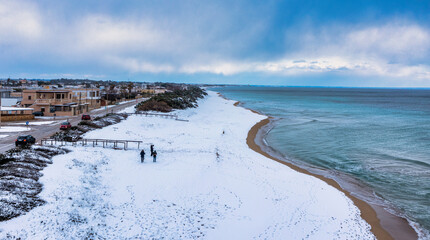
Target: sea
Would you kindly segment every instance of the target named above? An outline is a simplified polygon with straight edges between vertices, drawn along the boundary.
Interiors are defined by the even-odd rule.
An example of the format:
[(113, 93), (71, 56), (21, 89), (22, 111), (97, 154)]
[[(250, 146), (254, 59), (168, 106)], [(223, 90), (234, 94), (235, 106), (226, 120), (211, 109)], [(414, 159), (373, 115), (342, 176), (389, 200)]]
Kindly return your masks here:
[(244, 107), (255, 110), (274, 119), (272, 127), (265, 137), (265, 143), (280, 154), (285, 161), (290, 161), (299, 165), (312, 166), (337, 176), (348, 176), (370, 190), (376, 199), (382, 200), (389, 211), (406, 218), (427, 238), (430, 231), (430, 89), (399, 89), (288, 87), (232, 86), (211, 88), (230, 99), (240, 101)]

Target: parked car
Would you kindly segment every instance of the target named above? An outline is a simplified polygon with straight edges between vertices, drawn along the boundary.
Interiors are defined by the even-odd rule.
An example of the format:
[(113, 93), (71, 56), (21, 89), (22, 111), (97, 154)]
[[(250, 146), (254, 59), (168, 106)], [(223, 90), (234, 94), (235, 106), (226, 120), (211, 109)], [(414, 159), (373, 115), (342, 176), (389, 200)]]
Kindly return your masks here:
[(91, 116), (87, 114), (83, 114), (81, 118), (81, 120), (91, 120)]
[(71, 126), (70, 122), (63, 122), (62, 124), (61, 122), (60, 130), (67, 130), (71, 128)]
[(20, 146), (27, 146), (31, 144), (33, 144), (37, 141), (36, 140), (33, 136), (29, 135), (22, 135), (20, 136), (16, 139), (15, 144), (17, 147)]
[(44, 116), (44, 113), (40, 111), (37, 111), (32, 113), (34, 116)]

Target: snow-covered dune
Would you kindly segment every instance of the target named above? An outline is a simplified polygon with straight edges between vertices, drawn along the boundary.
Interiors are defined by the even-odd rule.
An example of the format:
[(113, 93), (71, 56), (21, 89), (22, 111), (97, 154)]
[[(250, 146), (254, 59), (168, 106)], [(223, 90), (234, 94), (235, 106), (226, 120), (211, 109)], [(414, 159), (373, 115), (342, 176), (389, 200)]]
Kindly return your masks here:
[[(41, 180), (45, 187), (40, 196), (48, 202), (23, 216), (0, 224), (0, 239), (9, 236), (31, 239), (161, 239), (255, 239), (374, 239), (370, 227), (360, 216), (359, 210), (344, 194), (322, 181), (307, 175), (298, 173), (249, 149), (245, 140), (250, 128), (265, 117), (242, 108), (233, 106), (234, 101), (226, 100), (209, 91), (209, 96), (199, 102), (199, 108), (175, 112), (182, 119), (188, 119), (188, 122), (153, 117), (133, 116), (117, 124), (87, 133), (84, 137), (141, 140), (145, 142), (146, 160), (140, 164), (139, 150), (120, 150), (86, 147), (70, 147), (71, 153), (54, 157), (54, 163), (45, 169)], [(154, 144), (158, 153), (157, 162), (153, 163), (149, 156), (149, 143)]]

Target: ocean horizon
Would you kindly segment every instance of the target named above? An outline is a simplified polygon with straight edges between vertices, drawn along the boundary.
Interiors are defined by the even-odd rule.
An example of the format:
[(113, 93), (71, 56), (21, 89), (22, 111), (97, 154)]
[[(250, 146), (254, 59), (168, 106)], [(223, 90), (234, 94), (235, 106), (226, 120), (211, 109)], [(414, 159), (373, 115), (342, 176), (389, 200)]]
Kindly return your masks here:
[(273, 126), (264, 139), (268, 146), (280, 153), (285, 160), (298, 164), (304, 164), (324, 169), (334, 175), (342, 174), (353, 178), (370, 190), (373, 196), (365, 201), (378, 201), (391, 212), (406, 219), (422, 234), (428, 236), (430, 228), (430, 123), (430, 89), (398, 88), (363, 88), (327, 87), (229, 86), (211, 88), (229, 99), (240, 101), (243, 106), (273, 117)]

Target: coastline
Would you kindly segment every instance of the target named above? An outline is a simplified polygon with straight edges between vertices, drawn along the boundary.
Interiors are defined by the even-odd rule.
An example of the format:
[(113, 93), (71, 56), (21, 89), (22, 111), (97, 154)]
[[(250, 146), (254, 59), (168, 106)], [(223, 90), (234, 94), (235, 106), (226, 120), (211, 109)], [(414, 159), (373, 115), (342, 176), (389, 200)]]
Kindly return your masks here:
[[(315, 177), (323, 181), (345, 194), (354, 204), (360, 210), (361, 216), (371, 227), (371, 231), (377, 239), (418, 239), (418, 235), (406, 219), (392, 214), (390, 213), (381, 206), (369, 203), (352, 195), (350, 192), (341, 187), (339, 183), (335, 180), (309, 171), (290, 162), (287, 162), (273, 156), (267, 151), (263, 150), (264, 142), (264, 134), (260, 133), (263, 132), (265, 127), (269, 125), (271, 121), (272, 117), (267, 117), (254, 125), (249, 131), (246, 141), (250, 149), (266, 157), (284, 165), (298, 172)], [(233, 106), (240, 107), (240, 101), (236, 101)], [(254, 110), (247, 109), (257, 114), (264, 115)], [(228, 99), (220, 93), (217, 94), (224, 99)]]
[(53, 164), (44, 170), (41, 182), (44, 186), (41, 196), (47, 203), (24, 215), (1, 224), (0, 238), (20, 238), (43, 239), (55, 235), (57, 239), (84, 238), (95, 236), (99, 238), (170, 239), (184, 238), (189, 239), (283, 239), (287, 237), (293, 239), (375, 239), (368, 223), (361, 218), (359, 209), (341, 192), (312, 177), (282, 166), (250, 149), (245, 140), (251, 127), (265, 118), (246, 109), (233, 106), (233, 101), (220, 98), (211, 92), (208, 97), (199, 102), (199, 107), (175, 112), (189, 122), (163, 118), (150, 118), (134, 115), (115, 125), (89, 132), (85, 137), (92, 138), (99, 136), (143, 141), (145, 150), (153, 143), (159, 153), (156, 163), (147, 158), (142, 163), (137, 145), (126, 151), (108, 148), (84, 146), (70, 146), (72, 152), (56, 157)]
[[(99, 136), (143, 141), (146, 145), (153, 142), (160, 154), (156, 163), (147, 159), (143, 163), (138, 156), (140, 149), (131, 148), (126, 151), (98, 147), (70, 146), (71, 152), (57, 157), (52, 165), (44, 169), (41, 182), (45, 188), (40, 195), (47, 203), (23, 215), (1, 224), (0, 239), (7, 237), (41, 239), (56, 235), (58, 239), (88, 238), (88, 228), (91, 227), (90, 235), (102, 238), (164, 238), (247, 239), (283, 239), (287, 236), (292, 239), (375, 239), (373, 225), (363, 217), (362, 210), (348, 195), (307, 174), (303, 174), (293, 168), (280, 165), (282, 156), (273, 161), (277, 152), (271, 152), (270, 147), (258, 142), (271, 126), (274, 119), (242, 107), (238, 108), (239, 103), (221, 98), (210, 91), (209, 97), (199, 102), (199, 107), (175, 112), (188, 122), (162, 118), (151, 118), (135, 115), (120, 123), (86, 133), (85, 137), (92, 138)], [(249, 146), (253, 143), (254, 149)]]

